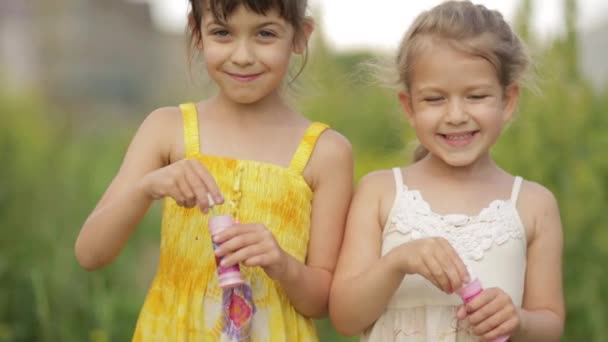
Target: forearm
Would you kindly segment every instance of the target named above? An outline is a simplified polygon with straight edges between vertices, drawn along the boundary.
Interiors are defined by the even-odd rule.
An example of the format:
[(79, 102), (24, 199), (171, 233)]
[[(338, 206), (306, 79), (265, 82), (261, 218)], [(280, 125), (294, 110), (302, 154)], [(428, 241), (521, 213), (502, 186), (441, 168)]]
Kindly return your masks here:
[(291, 303), (298, 312), (307, 317), (314, 318), (320, 318), (327, 314), (327, 306), (332, 278), (332, 273), (325, 269), (308, 266), (300, 262), (291, 256), (287, 254), (288, 261), (285, 274), (279, 279), (277, 279), (285, 291)]
[(330, 315), (335, 328), (344, 335), (358, 335), (375, 322), (385, 310), (389, 301), (399, 286), (405, 274), (398, 269), (395, 253), (390, 253), (356, 276), (334, 280), (330, 302)]
[(76, 256), (81, 266), (88, 270), (93, 270), (104, 266), (111, 262), (120, 252), (148, 209), (152, 202), (138, 186), (134, 186), (124, 192), (123, 196), (96, 209), (86, 220), (77, 239), (75, 249)]
[(561, 318), (555, 313), (549, 310), (541, 310), (529, 311), (521, 308), (520, 313), (520, 318), (521, 320), (520, 327), (516, 333), (512, 336), (511, 340), (515, 342), (525, 342), (529, 341), (538, 342), (545, 342), (560, 341), (563, 331), (563, 319)]

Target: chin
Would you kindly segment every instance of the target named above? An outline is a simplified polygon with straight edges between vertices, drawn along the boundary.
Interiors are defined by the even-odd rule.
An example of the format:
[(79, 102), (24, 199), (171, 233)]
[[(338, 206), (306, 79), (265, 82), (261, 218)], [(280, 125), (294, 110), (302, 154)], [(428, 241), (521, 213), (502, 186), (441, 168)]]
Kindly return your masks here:
[(232, 95), (226, 96), (235, 103), (243, 105), (249, 105), (254, 104), (258, 102), (264, 98), (263, 96), (253, 96), (249, 94), (245, 95), (239, 95), (236, 94)]
[(463, 157), (454, 157), (450, 158), (440, 157), (440, 158), (447, 166), (455, 168), (461, 168), (470, 166), (474, 164), (477, 160), (478, 159), (474, 158), (462, 156)]

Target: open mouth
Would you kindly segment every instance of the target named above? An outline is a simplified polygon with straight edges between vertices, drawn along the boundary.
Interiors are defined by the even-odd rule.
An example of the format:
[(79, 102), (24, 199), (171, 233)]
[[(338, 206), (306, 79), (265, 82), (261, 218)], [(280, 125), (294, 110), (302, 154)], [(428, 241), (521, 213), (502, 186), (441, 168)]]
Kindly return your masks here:
[(460, 132), (459, 133), (443, 134), (439, 133), (438, 136), (449, 145), (458, 147), (467, 145), (472, 142), (474, 138), (479, 134), (479, 130), (474, 130), (476, 131)]

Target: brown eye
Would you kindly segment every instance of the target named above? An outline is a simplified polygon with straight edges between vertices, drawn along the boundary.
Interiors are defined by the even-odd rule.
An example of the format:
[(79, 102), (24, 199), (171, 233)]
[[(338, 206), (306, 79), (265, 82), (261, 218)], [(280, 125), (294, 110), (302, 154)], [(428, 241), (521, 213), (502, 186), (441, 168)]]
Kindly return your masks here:
[(214, 30), (210, 33), (214, 36), (223, 38), (228, 36), (231, 34), (227, 31), (229, 30), (221, 29), (217, 29), (219, 30)]
[(274, 32), (267, 30), (263, 30), (259, 32), (258, 35), (263, 38), (272, 38), (276, 37), (276, 34)]

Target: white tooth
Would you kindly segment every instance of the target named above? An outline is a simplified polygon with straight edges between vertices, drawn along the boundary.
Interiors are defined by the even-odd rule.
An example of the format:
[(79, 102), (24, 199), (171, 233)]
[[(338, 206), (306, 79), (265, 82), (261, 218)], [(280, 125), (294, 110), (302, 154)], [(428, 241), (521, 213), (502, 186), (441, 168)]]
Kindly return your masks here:
[(472, 136), (472, 134), (470, 133), (462, 135), (447, 135), (446, 137), (450, 140), (463, 140), (468, 138)]

